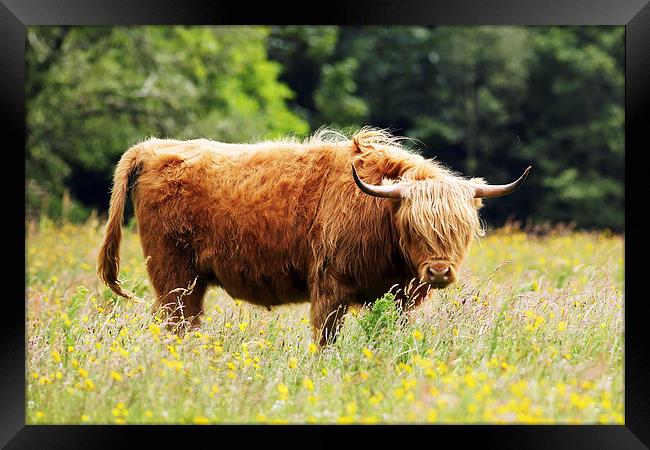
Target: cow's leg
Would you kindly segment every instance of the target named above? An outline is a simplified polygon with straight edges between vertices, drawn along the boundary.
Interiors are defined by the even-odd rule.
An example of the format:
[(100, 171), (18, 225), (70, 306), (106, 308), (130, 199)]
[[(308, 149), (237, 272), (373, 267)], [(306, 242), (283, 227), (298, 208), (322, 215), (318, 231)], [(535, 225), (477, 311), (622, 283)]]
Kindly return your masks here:
[[(194, 263), (194, 257), (190, 251), (183, 251), (176, 246), (159, 246), (147, 256), (147, 268), (149, 276), (157, 296), (153, 307), (154, 311), (164, 310), (169, 320), (169, 327), (174, 328), (182, 321), (192, 327), (197, 327), (200, 323), (199, 317), (202, 312), (203, 301), (208, 285), (206, 277), (198, 272)], [(182, 327), (178, 327), (178, 331), (182, 331)]]
[(311, 319), (314, 341), (318, 342), (321, 347), (323, 347), (334, 342), (342, 324), (342, 319), (352, 299), (352, 292), (344, 287), (339, 285), (331, 280), (318, 283), (311, 288)]
[[(200, 324), (200, 316), (202, 313), (203, 299), (207, 290), (207, 284), (201, 276), (197, 276), (195, 279), (187, 283), (182, 282), (187, 278), (177, 278), (177, 283), (171, 282), (165, 283), (163, 288), (157, 289), (158, 295), (157, 299), (154, 305), (154, 310), (158, 310), (162, 309), (166, 312), (170, 329), (178, 328), (180, 332), (187, 324), (191, 328), (197, 328)], [(175, 289), (171, 286), (180, 286)]]
[(342, 318), (347, 310), (349, 303), (340, 299), (321, 297), (313, 302), (311, 308), (311, 319), (314, 341), (318, 342), (321, 348), (335, 341), (342, 323)]

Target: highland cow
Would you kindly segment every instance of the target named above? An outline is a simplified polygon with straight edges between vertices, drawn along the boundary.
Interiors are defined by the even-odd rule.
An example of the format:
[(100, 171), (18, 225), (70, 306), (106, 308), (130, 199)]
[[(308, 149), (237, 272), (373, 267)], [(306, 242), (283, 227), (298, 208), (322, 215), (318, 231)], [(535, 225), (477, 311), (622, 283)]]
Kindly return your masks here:
[(479, 178), (465, 179), (433, 161), (407, 150), (399, 139), (382, 130), (364, 128), (349, 139), (333, 131), (321, 130), (306, 141), (289, 140), (251, 144), (227, 144), (201, 139), (184, 141), (152, 138), (127, 150), (117, 165), (104, 239), (98, 258), (98, 275), (117, 295), (129, 297), (118, 281), (121, 229), (126, 199), (131, 194), (149, 277), (156, 292), (155, 307), (169, 308), (173, 324), (183, 317), (198, 326), (205, 293), (209, 286), (221, 286), (230, 296), (267, 307), (294, 302), (310, 301), (314, 339), (323, 346), (334, 339), (346, 309), (350, 304), (371, 302), (395, 285), (406, 286), (414, 279), (422, 284), (408, 298), (417, 307), (430, 288), (442, 288), (455, 281), (472, 238), (483, 233), (478, 214), (483, 198), (507, 195), (520, 186), (531, 168), (512, 184), (492, 186)]

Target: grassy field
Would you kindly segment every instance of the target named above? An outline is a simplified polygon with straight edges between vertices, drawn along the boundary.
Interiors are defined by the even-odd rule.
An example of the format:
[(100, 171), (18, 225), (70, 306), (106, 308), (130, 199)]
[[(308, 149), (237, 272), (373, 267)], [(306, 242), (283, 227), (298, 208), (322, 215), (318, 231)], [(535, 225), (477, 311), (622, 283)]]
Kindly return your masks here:
[(148, 300), (145, 305), (116, 297), (98, 281), (94, 270), (103, 224), (96, 222), (58, 227), (46, 221), (27, 225), (26, 314), (27, 424), (74, 423), (104, 424), (319, 423), (624, 423), (623, 384), (623, 238), (606, 233), (576, 233), (538, 237), (500, 229), (473, 243), (458, 284), (437, 293), (404, 324), (396, 321), (393, 305), (387, 297), (371, 310), (365, 308), (349, 313), (337, 344), (319, 353), (311, 342), (308, 304), (284, 306), (271, 311), (232, 299), (219, 289), (209, 291), (201, 330), (180, 338), (170, 334), (148, 310), (152, 296), (137, 235), (127, 229), (122, 247), (123, 264), (120, 275), (127, 288)]

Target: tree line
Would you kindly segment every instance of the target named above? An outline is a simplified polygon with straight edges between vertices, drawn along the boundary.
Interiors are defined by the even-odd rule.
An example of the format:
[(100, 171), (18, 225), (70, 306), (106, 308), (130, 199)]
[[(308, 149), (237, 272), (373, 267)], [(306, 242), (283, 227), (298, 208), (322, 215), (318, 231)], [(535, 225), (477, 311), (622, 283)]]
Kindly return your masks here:
[(55, 219), (84, 220), (92, 210), (106, 212), (114, 166), (125, 149), (146, 137), (206, 138), (230, 142), (248, 142), (288, 135), (305, 136), (322, 126), (351, 131), (364, 125), (382, 127), (416, 140), (411, 146), (466, 176), (480, 176), (497, 185), (514, 180), (530, 162), (535, 170), (517, 194), (487, 203), (482, 215), (494, 227), (510, 219), (544, 222), (574, 222), (578, 227), (624, 229), (624, 28), (603, 26), (559, 27), (340, 27), (334, 26), (228, 27), (28, 27), (26, 63), (27, 140), (26, 151), (26, 213), (30, 219), (45, 215)]

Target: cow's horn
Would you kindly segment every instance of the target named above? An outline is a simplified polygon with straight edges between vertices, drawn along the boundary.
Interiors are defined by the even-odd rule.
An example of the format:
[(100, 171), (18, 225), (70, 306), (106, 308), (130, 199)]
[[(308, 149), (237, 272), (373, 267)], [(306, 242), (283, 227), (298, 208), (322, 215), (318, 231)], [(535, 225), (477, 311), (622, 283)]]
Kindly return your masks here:
[(520, 187), (523, 183), (532, 169), (532, 166), (529, 166), (520, 177), (519, 179), (509, 184), (503, 185), (473, 185), (475, 192), (474, 198), (490, 198), (501, 197), (510, 194)]
[(377, 197), (398, 199), (402, 197), (402, 193), (405, 187), (404, 185), (371, 185), (364, 182), (360, 179), (353, 164), (352, 165), (352, 173), (355, 181), (360, 190), (369, 195)]

